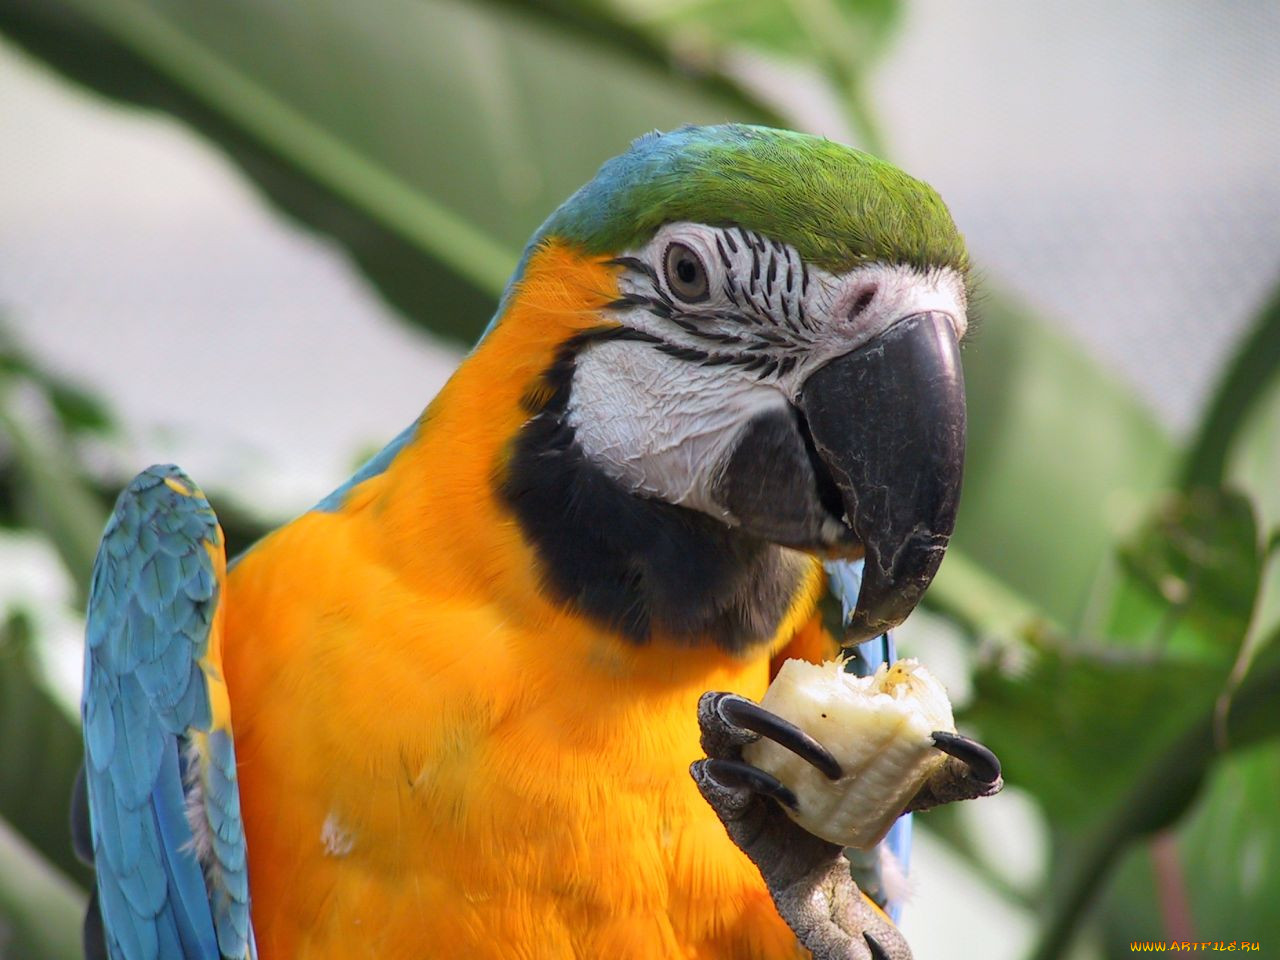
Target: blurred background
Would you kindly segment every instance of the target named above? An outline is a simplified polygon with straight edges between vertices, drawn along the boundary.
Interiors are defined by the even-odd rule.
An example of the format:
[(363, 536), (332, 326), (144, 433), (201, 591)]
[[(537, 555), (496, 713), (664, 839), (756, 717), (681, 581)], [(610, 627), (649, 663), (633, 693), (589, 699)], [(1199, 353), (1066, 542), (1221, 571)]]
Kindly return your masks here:
[(311, 0), (0, 0), (0, 958), (73, 958), (89, 875), (71, 858), (65, 812), (79, 752), (78, 714), (83, 598), (96, 541), (113, 496), (142, 465), (176, 460), (210, 493), (234, 550), (318, 500), (423, 408), (483, 326), (526, 237), (552, 208), (641, 132), (688, 122), (755, 121), (817, 132), (885, 156), (939, 189), (967, 237), (981, 276), (980, 325), (965, 354), (971, 437), (960, 531), (926, 604), (902, 629), (899, 646), (942, 674), (962, 712), (961, 724), (1002, 755), (1009, 786), (998, 799), (920, 816), (904, 928), (920, 959), (1122, 957), (1136, 940), (1246, 941), (1280, 954), (1280, 728), (1280, 350), (1280, 7), (1270, 0), (1025, 3), (1004, 0)]

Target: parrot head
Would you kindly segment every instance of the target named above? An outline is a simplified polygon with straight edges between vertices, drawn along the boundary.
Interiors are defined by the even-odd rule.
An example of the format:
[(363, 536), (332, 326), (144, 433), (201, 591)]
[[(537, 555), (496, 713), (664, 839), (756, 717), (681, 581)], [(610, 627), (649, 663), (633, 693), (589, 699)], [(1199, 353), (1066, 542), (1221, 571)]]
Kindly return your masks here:
[[(863, 583), (846, 643), (870, 638), (899, 623), (914, 608), (937, 570), (955, 523), (965, 443), (965, 405), (958, 344), (965, 334), (968, 275), (965, 243), (934, 190), (875, 157), (823, 139), (765, 128), (726, 124), (644, 136), (555, 211), (534, 236), (481, 349), (520, 313), (515, 306), (556, 286), (560, 304), (582, 304), (550, 363), (524, 398), (528, 416), (503, 464), (502, 493), (538, 554), (547, 584), (567, 601), (632, 633), (704, 631), (758, 640), (775, 626), (810, 558), (865, 558)], [(591, 270), (547, 269), (553, 252)]]

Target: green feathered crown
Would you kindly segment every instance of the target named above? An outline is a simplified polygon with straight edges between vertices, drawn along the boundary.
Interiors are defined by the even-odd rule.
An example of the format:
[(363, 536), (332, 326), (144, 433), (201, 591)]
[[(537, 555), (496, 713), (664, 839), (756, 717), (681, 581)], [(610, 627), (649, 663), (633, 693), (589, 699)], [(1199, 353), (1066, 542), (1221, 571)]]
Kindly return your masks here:
[(911, 264), (922, 269), (950, 267), (966, 273), (968, 262), (965, 244), (940, 196), (929, 186), (869, 154), (817, 137), (763, 127), (732, 124), (707, 127), (685, 127), (667, 134), (653, 133), (637, 139), (626, 153), (605, 163), (595, 178), (556, 210), (534, 237), (531, 247), (553, 236), (567, 240), (594, 254), (613, 253), (645, 243), (664, 222), (691, 221), (718, 225), (737, 224), (793, 246), (807, 261), (832, 272), (843, 272), (859, 264), (874, 261)]

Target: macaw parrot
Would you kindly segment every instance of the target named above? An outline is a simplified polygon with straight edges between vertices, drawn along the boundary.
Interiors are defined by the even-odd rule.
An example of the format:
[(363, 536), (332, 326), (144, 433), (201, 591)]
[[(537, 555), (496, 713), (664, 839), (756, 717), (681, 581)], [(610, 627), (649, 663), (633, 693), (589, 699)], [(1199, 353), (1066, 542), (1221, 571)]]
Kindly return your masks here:
[[(879, 638), (914, 608), (942, 560), (958, 502), (966, 421), (958, 346), (966, 331), (967, 261), (964, 242), (936, 192), (887, 163), (833, 142), (785, 131), (726, 124), (643, 136), (555, 211), (531, 239), (486, 333), (421, 416), (333, 494), (226, 565), (218, 519), (196, 484), (173, 465), (148, 468), (121, 494), (98, 551), (88, 609), (83, 721), (86, 750), (77, 845), (97, 870), (85, 937), (91, 955), (127, 960), (162, 958), (521, 958), (901, 960), (911, 954), (896, 926), (858, 889), (839, 847), (806, 833), (786, 813), (791, 791), (742, 759), (741, 746), (764, 735), (837, 778), (846, 772), (814, 738), (757, 705), (782, 657), (830, 659), (838, 650), (818, 611), (830, 564), (847, 605), (845, 644)], [(911, 803), (914, 810), (999, 789), (999, 764), (977, 743), (955, 735), (937, 742), (951, 756)]]

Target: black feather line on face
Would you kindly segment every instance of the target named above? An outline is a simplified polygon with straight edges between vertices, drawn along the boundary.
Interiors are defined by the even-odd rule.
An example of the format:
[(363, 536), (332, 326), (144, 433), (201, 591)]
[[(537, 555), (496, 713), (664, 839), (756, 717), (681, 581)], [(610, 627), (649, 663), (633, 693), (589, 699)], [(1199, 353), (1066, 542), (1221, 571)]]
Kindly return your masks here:
[(635, 330), (613, 327), (584, 332), (565, 343), (538, 381), (546, 387), (548, 401), (524, 424), (493, 481), (498, 500), (509, 508), (538, 557), (541, 582), (549, 595), (565, 606), (640, 645), (648, 642), (656, 631), (691, 644), (711, 644), (732, 652), (741, 652), (773, 637), (802, 583), (806, 567), (790, 553), (699, 512), (629, 493), (585, 458), (572, 427), (565, 421), (578, 355), (591, 344), (613, 340), (649, 342), (665, 352), (684, 351), (691, 362), (711, 362), (717, 358), (670, 344)]
[(661, 342), (656, 347), (663, 353), (683, 361), (700, 364), (708, 360), (711, 356), (708, 352), (698, 349), (665, 342)]
[(788, 268), (786, 299), (790, 306), (789, 313), (791, 326), (802, 339), (808, 340), (805, 334), (814, 332), (808, 325), (804, 309), (803, 296), (798, 288), (797, 277), (799, 272), (796, 268), (802, 266), (799, 256), (793, 251), (788, 251)]
[(753, 326), (764, 326), (768, 320), (760, 314), (758, 306), (736, 276), (731, 275), (726, 278), (726, 284), (725, 288), (729, 298), (740, 310), (732, 316), (738, 322)]
[(717, 234), (716, 239), (716, 246), (723, 264), (727, 271), (732, 268), (732, 261), (724, 245), (721, 234)]
[(771, 331), (763, 330), (755, 332), (755, 336), (759, 339), (777, 346), (784, 346), (789, 345), (791, 341), (787, 338)]
[(699, 335), (701, 339), (714, 343), (727, 346), (736, 346), (744, 343), (744, 339), (740, 336), (733, 334), (721, 333), (717, 331), (704, 331)]
[[(664, 354), (709, 366), (734, 365), (757, 374), (758, 380), (795, 367), (795, 358), (784, 366), (778, 358), (761, 358), (760, 353), (776, 350), (803, 349), (813, 344), (813, 328), (803, 307), (803, 288), (807, 285), (808, 271), (803, 259), (785, 245), (736, 225), (715, 232), (716, 249), (726, 270), (722, 285), (723, 295), (737, 310), (687, 310), (665, 293), (656, 269), (638, 257), (620, 256), (605, 262), (623, 267), (649, 282), (652, 293), (632, 292), (619, 297), (606, 305), (608, 309), (624, 311), (643, 309), (659, 319), (673, 324), (686, 335), (709, 346), (705, 349), (660, 341)], [(740, 249), (733, 237), (736, 232), (751, 253), (750, 288), (744, 287), (742, 277), (732, 271), (733, 261), (726, 248)], [(732, 324), (751, 330), (743, 335), (708, 328), (712, 322), (720, 326)], [(735, 347), (739, 351), (727, 354), (716, 348)]]
[(709, 367), (720, 366), (728, 364), (733, 364), (742, 362), (742, 358), (727, 354), (714, 354), (709, 356), (701, 362), (700, 366)]
[(639, 258), (628, 256), (621, 256), (603, 261), (606, 266), (618, 266), (642, 274), (652, 282), (655, 288), (660, 288), (660, 283), (656, 270), (647, 262)]
[[(810, 322), (809, 318), (805, 311), (803, 298), (798, 298), (796, 302), (797, 308), (797, 314), (799, 325), (806, 331), (811, 334), (816, 332), (814, 325)], [(812, 338), (806, 338), (806, 342), (813, 343)]]
[(750, 290), (746, 292), (746, 298), (750, 306), (757, 316), (762, 317), (769, 317), (771, 315), (766, 304), (762, 304), (757, 298), (756, 276), (752, 274), (752, 285)]
[(541, 414), (550, 407), (561, 385), (571, 378), (577, 353), (590, 344), (614, 341), (632, 341), (656, 344), (663, 343), (659, 339), (641, 331), (626, 327), (600, 327), (585, 331), (571, 338), (562, 345), (552, 363), (537, 380), (527, 386), (521, 400), (521, 406), (528, 413), (535, 416)]

